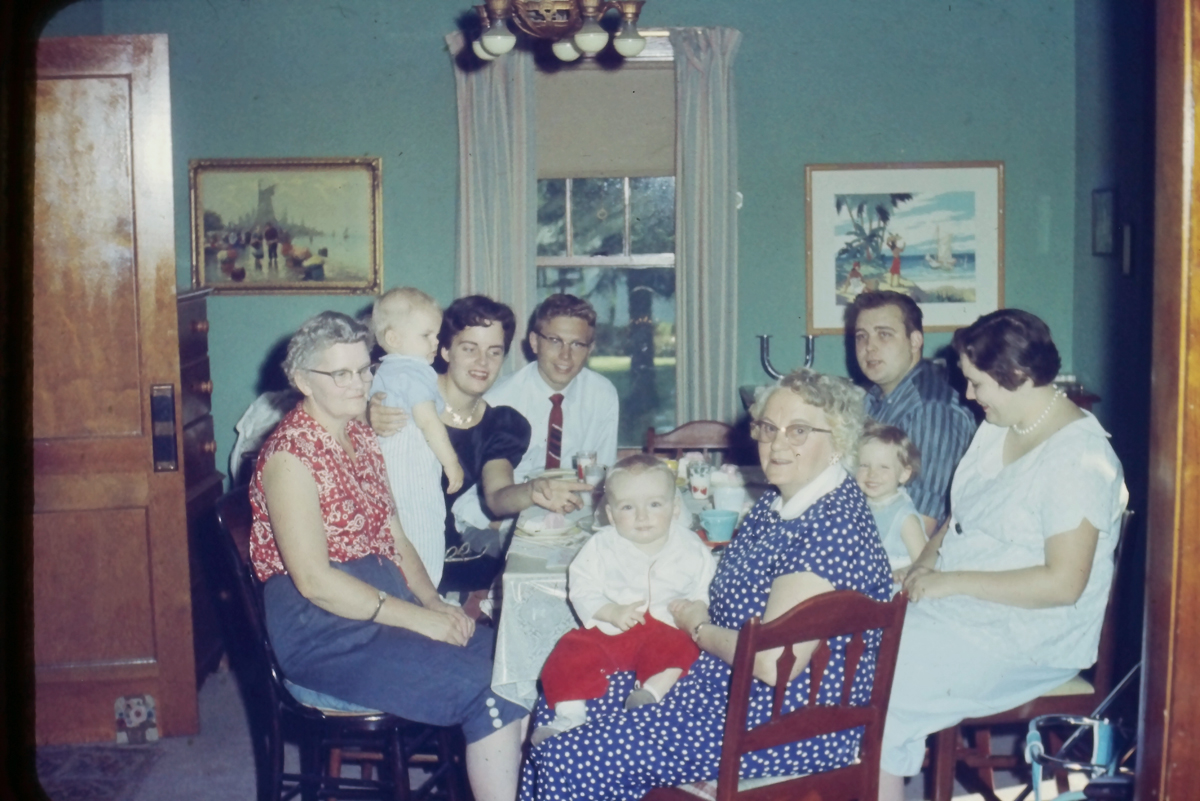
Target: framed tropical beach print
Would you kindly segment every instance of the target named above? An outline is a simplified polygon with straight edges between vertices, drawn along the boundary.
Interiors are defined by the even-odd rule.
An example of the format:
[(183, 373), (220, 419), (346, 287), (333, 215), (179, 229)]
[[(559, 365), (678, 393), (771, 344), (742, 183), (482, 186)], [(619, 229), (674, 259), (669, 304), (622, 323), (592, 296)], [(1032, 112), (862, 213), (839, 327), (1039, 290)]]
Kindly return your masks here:
[(925, 331), (948, 331), (972, 323), (978, 316), (1003, 307), (1004, 180), (1002, 162), (958, 162), (950, 163), (806, 165), (806, 243), (809, 334), (843, 333), (845, 308), (862, 292), (890, 290), (910, 295), (922, 308)]
[(192, 160), (189, 164), (193, 287), (211, 287), (215, 293), (378, 293), (382, 282), (380, 201), (381, 193), (381, 159), (372, 157), (352, 158), (230, 159)]

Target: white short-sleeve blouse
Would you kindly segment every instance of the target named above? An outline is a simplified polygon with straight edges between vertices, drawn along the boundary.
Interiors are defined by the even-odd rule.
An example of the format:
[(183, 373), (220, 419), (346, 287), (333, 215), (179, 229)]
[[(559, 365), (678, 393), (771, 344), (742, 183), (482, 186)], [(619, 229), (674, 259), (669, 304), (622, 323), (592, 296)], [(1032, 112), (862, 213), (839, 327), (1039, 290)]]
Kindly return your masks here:
[(951, 493), (952, 519), (940, 552), (939, 570), (1002, 571), (1045, 564), (1045, 539), (1077, 528), (1085, 519), (1100, 532), (1087, 586), (1075, 605), (1045, 609), (1025, 609), (964, 596), (936, 600), (929, 610), (953, 616), (956, 623), (966, 623), (981, 647), (1045, 666), (1083, 669), (1095, 661), (1101, 626), (1113, 576), (1113, 555), (1127, 498), (1122, 467), (1108, 441), (1108, 435), (1090, 413), (1064, 427), (1024, 456), (1005, 466), (1002, 460), (1004, 440), (1008, 429), (983, 422), (956, 470)]

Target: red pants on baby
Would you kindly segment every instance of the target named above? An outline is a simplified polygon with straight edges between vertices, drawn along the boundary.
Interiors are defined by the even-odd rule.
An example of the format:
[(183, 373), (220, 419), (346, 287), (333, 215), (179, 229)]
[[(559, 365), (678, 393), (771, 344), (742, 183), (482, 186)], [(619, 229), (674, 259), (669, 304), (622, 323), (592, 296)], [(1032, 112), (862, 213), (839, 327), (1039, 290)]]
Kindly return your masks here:
[(700, 651), (687, 634), (648, 615), (646, 621), (616, 635), (609, 635), (595, 628), (574, 629), (568, 632), (559, 640), (542, 669), (541, 677), (546, 700), (552, 706), (564, 700), (583, 700), (602, 697), (608, 689), (608, 677), (615, 671), (634, 670), (639, 683), (669, 668), (680, 668), (685, 676)]

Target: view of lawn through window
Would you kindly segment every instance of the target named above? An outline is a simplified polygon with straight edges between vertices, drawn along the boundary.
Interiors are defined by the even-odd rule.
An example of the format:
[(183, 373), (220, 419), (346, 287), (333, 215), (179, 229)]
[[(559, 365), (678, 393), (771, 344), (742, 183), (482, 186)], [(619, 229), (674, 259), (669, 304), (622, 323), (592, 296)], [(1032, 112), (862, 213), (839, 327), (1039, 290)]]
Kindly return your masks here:
[(537, 272), (539, 301), (556, 292), (566, 292), (588, 300), (597, 311), (596, 344), (588, 366), (612, 380), (617, 389), (621, 402), (619, 444), (623, 447), (641, 447), (648, 427), (666, 431), (675, 427), (676, 359), (674, 221), (674, 177), (545, 179), (538, 182)]

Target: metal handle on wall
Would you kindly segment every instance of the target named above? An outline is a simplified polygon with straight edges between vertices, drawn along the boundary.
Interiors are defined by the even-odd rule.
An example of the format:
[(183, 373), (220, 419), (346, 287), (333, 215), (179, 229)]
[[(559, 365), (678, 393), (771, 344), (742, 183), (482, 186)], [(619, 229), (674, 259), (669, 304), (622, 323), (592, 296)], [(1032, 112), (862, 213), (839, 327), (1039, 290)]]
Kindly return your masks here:
[[(770, 362), (770, 343), (771, 335), (759, 334), (760, 346), (760, 362), (765, 372), (773, 379), (778, 380), (784, 376)], [(804, 364), (805, 368), (811, 368), (815, 357), (815, 337), (811, 335), (805, 335), (805, 357)]]

